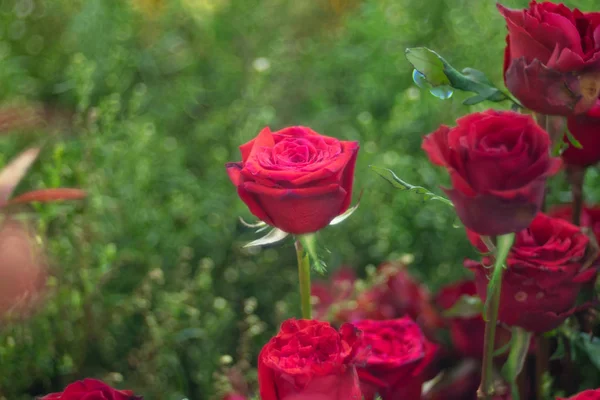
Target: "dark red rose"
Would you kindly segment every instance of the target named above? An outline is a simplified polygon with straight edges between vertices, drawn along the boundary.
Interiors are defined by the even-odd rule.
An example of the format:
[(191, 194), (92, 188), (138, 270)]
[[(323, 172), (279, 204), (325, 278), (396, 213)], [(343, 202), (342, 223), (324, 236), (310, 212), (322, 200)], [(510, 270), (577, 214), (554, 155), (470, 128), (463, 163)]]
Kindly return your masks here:
[[(483, 354), (485, 323), (480, 314), (473, 316), (447, 318), (453, 347), (463, 356), (481, 359)], [(445, 286), (440, 290), (436, 298), (436, 302), (442, 310), (447, 310), (453, 307), (462, 296), (473, 296), (477, 295), (476, 283), (472, 281), (463, 281)], [(500, 348), (510, 340), (511, 334), (508, 330), (498, 327), (496, 334), (496, 348)]]
[[(586, 167), (596, 164), (600, 159), (600, 118), (585, 115), (568, 118), (567, 122), (569, 130), (572, 134), (581, 144), (583, 148), (579, 149), (571, 144), (561, 155), (566, 164), (582, 166)], [(568, 143), (568, 138), (563, 139)]]
[[(511, 326), (518, 326), (535, 333), (542, 333), (558, 327), (566, 318), (576, 311), (575, 304), (581, 287), (596, 277), (596, 267), (582, 268), (589, 239), (575, 225), (563, 220), (550, 217), (541, 213), (536, 216), (529, 228), (518, 233), (515, 242), (507, 259), (507, 269), (504, 273), (499, 310), (499, 321)], [(489, 257), (484, 257), (483, 263), (467, 260), (465, 265), (475, 272), (477, 288), (480, 297), (485, 301), (489, 268), (484, 267), (493, 264)]]
[(279, 333), (264, 346), (259, 356), (258, 365), (258, 375), (261, 400), (361, 400), (361, 395), (359, 383), (354, 363), (357, 352), (361, 344), (361, 333), (352, 324), (345, 324), (337, 331), (327, 323), (311, 320), (292, 320), (284, 321)]
[(377, 393), (385, 400), (417, 400), (421, 398), (422, 385), (424, 381), (424, 370), (428, 365), (435, 354), (436, 346), (428, 341), (417, 324), (407, 317), (401, 319), (380, 321), (364, 320), (356, 323), (357, 328), (363, 331), (363, 346), (370, 351), (364, 364), (358, 368), (362, 392), (366, 400), (373, 400)]
[(567, 115), (584, 113), (596, 104), (600, 90), (600, 13), (582, 13), (577, 9), (571, 10), (564, 5), (547, 2), (539, 3), (532, 1), (526, 10), (513, 10), (498, 4), (499, 10), (506, 20), (508, 32), (504, 64), (504, 74), (507, 87), (521, 102), (525, 107), (542, 114), (559, 115)]
[(311, 296), (317, 299), (317, 301), (313, 308), (314, 319), (335, 322), (349, 322), (348, 314), (355, 308), (355, 303), (351, 301), (355, 293), (355, 286), (356, 276), (353, 270), (348, 267), (343, 267), (333, 273), (329, 282), (313, 282), (311, 286)]
[(40, 398), (40, 400), (142, 400), (142, 397), (135, 396), (132, 391), (124, 390), (117, 390), (98, 380), (90, 378), (75, 382), (67, 386), (63, 392), (50, 394)]
[(405, 265), (399, 262), (386, 262), (379, 266), (378, 275), (382, 281), (358, 297), (358, 308), (364, 310), (363, 319), (391, 319), (408, 316), (417, 322), (424, 330), (428, 337), (433, 338), (436, 330), (443, 325), (442, 319), (436, 311), (429, 290), (411, 275)]
[(237, 188), (238, 194), (255, 216), (270, 225), (292, 234), (303, 234), (317, 231), (325, 227), (336, 217), (348, 209), (351, 201), (355, 164), (359, 146), (357, 142), (340, 141), (334, 138), (321, 135), (306, 127), (297, 126), (288, 128), (272, 133), (269, 128), (263, 129), (255, 139), (241, 146), (242, 162), (230, 163), (226, 165), (230, 179)]
[(557, 398), (557, 400), (600, 400), (600, 389), (595, 389), (597, 390), (587, 390), (568, 398), (569, 399), (563, 398)]
[(520, 231), (526, 228), (540, 209), (544, 194), (546, 178), (560, 170), (561, 159), (549, 157), (550, 140), (547, 133), (538, 126), (531, 117), (513, 112), (489, 111), (471, 114), (457, 120), (457, 127), (453, 128), (442, 126), (435, 132), (426, 136), (422, 146), (434, 164), (446, 167), (451, 177), (452, 189), (445, 189), (455, 206), (458, 215), (466, 227), (482, 235), (497, 235)]

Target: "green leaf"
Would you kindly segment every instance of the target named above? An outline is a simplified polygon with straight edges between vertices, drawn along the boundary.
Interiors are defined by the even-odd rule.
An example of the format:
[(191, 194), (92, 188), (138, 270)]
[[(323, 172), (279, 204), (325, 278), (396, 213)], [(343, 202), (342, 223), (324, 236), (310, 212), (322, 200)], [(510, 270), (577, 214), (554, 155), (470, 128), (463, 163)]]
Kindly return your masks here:
[(324, 261), (319, 258), (317, 247), (317, 239), (316, 234), (312, 233), (312, 234), (297, 235), (297, 237), (309, 258), (310, 266), (318, 273), (323, 275), (326, 271), (327, 267)]
[(517, 382), (517, 377), (522, 370), (527, 356), (532, 335), (532, 333), (517, 327), (512, 327), (511, 346), (508, 358), (502, 369), (502, 374), (505, 380), (510, 384), (512, 397), (513, 400), (519, 400), (519, 392)]
[(580, 142), (576, 139), (570, 131), (569, 129), (566, 129), (566, 136), (570, 144), (574, 146), (574, 147), (578, 149), (582, 149), (583, 147)]
[(600, 338), (596, 337), (592, 337), (588, 334), (580, 331), (578, 339), (576, 343), (586, 354), (594, 366), (600, 371)]
[(483, 305), (481, 299), (477, 296), (462, 295), (454, 305), (450, 308), (444, 311), (442, 314), (444, 317), (449, 318), (455, 317), (468, 318), (473, 317), (481, 315), (483, 309)]
[(471, 68), (465, 68), (461, 73), (452, 66), (442, 57), (434, 51), (424, 47), (406, 49), (406, 57), (416, 70), (423, 74), (428, 83), (434, 87), (441, 86), (451, 86), (452, 88), (468, 92), (476, 93), (476, 95), (465, 100), (462, 104), (469, 105), (473, 105), (486, 100), (497, 102), (508, 100), (513, 101), (510, 97), (494, 86), (484, 73), (478, 70)]
[(451, 201), (441, 196), (436, 195), (425, 188), (420, 186), (415, 186), (406, 182), (401, 179), (392, 171), (388, 169), (371, 165), (370, 168), (372, 169), (383, 178), (390, 183), (396, 188), (405, 191), (416, 193), (422, 196), (425, 201), (430, 200), (436, 200), (442, 202), (447, 205), (454, 207)]
[(407, 59), (417, 71), (421, 72), (432, 86), (439, 86), (448, 85), (450, 82), (444, 71), (445, 67), (443, 59), (433, 51), (427, 48), (422, 47), (420, 48), (407, 48), (405, 52)]
[(558, 360), (563, 359), (566, 355), (565, 342), (565, 338), (563, 337), (559, 337), (557, 341), (557, 348), (550, 358), (551, 362), (553, 360)]

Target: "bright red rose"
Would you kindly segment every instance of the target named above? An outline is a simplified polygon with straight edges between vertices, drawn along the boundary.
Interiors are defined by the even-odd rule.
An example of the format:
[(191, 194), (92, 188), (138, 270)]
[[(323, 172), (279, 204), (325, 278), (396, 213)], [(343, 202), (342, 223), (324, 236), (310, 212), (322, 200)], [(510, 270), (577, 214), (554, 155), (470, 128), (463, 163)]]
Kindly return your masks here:
[(444, 189), (454, 204), (458, 215), (466, 227), (482, 235), (497, 235), (520, 231), (528, 226), (540, 209), (544, 194), (546, 178), (560, 170), (561, 159), (549, 157), (550, 140), (547, 133), (538, 126), (531, 117), (513, 112), (489, 111), (471, 114), (457, 120), (457, 127), (453, 128), (442, 126), (435, 132), (426, 136), (422, 146), (434, 164), (446, 167), (450, 175), (453, 189)]
[(270, 225), (292, 234), (303, 234), (317, 231), (325, 227), (336, 217), (348, 209), (351, 201), (355, 164), (359, 146), (357, 142), (340, 141), (334, 138), (321, 135), (306, 127), (297, 126), (288, 128), (272, 133), (269, 128), (263, 129), (256, 138), (241, 146), (242, 162), (230, 163), (226, 165), (230, 179), (237, 188), (238, 194), (255, 216)]
[(368, 320), (356, 322), (356, 327), (364, 332), (363, 346), (370, 351), (364, 364), (358, 368), (362, 392), (366, 400), (373, 400), (376, 394), (380, 395), (383, 400), (417, 400), (421, 398), (422, 385), (424, 381), (424, 370), (428, 365), (435, 354), (436, 346), (428, 341), (417, 324), (407, 317), (401, 319), (380, 321)]
[[(464, 357), (471, 357), (481, 359), (483, 354), (485, 323), (479, 313), (478, 315), (465, 317), (453, 317), (448, 319), (452, 344), (457, 351)], [(453, 307), (462, 296), (473, 296), (477, 295), (476, 283), (472, 281), (463, 281), (445, 286), (440, 290), (436, 298), (436, 302), (443, 310), (447, 310)], [(499, 348), (510, 340), (511, 334), (505, 328), (498, 327), (496, 334), (496, 348)]]
[(568, 398), (569, 399), (563, 398), (557, 398), (557, 400), (600, 400), (600, 389), (595, 389), (597, 390), (587, 390)]
[[(571, 145), (560, 155), (567, 164), (587, 167), (596, 164), (600, 159), (600, 118), (583, 115), (568, 118), (567, 124), (569, 130), (572, 134), (581, 144), (583, 148), (579, 149)], [(567, 138), (563, 139), (568, 142)]]
[(280, 332), (263, 347), (258, 359), (258, 375), (261, 400), (361, 400), (360, 388), (354, 363), (356, 354), (361, 344), (361, 333), (352, 324), (345, 324), (337, 331), (327, 323), (311, 320), (291, 320), (283, 322)]
[[(583, 264), (589, 239), (575, 225), (563, 220), (550, 217), (540, 213), (536, 217), (529, 228), (518, 233), (507, 260), (507, 268), (503, 277), (499, 310), (499, 321), (511, 326), (518, 326), (535, 333), (542, 333), (558, 327), (566, 318), (576, 311), (575, 304), (581, 287), (596, 277), (596, 266), (584, 269)], [(484, 257), (483, 263), (467, 260), (464, 264), (475, 272), (477, 289), (480, 297), (485, 301), (489, 269), (484, 266), (493, 264), (489, 257)], [(470, 234), (471, 240), (476, 235)]]
[(504, 65), (504, 74), (507, 87), (521, 102), (524, 106), (538, 113), (554, 115), (567, 115), (584, 113), (596, 103), (600, 89), (600, 13), (582, 13), (577, 9), (571, 10), (564, 5), (547, 2), (539, 3), (532, 1), (526, 10), (513, 10), (498, 4), (499, 10), (506, 20), (508, 31)]
[(90, 378), (75, 382), (67, 386), (63, 392), (50, 394), (38, 399), (41, 400), (141, 400), (144, 398), (134, 395), (132, 391), (124, 390), (120, 391), (112, 388), (106, 384), (98, 380)]

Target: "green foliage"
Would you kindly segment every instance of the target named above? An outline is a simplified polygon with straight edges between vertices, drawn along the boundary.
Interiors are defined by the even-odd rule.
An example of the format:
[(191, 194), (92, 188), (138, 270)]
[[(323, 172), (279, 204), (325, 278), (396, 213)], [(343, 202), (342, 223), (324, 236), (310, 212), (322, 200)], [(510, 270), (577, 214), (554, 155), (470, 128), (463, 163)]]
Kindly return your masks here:
[[(255, 136), (266, 124), (275, 129), (294, 124), (307, 125), (324, 134), (361, 142), (355, 188), (365, 190), (359, 209), (341, 225), (324, 230), (319, 239), (331, 252), (326, 263), (332, 270), (343, 263), (353, 265), (364, 276), (366, 267), (408, 252), (415, 256), (411, 272), (435, 289), (466, 274), (460, 266), (464, 257), (475, 254), (462, 234), (452, 228), (455, 216), (437, 201), (418, 206), (413, 197), (400, 195), (367, 167), (372, 164), (395, 171), (404, 179), (436, 191), (445, 173), (427, 162), (420, 148), (423, 135), (469, 111), (483, 110), (487, 105), (463, 106), (464, 92), (444, 102), (413, 86), (404, 48), (425, 45), (438, 51), (450, 62), (483, 70), (495, 86), (500, 88), (505, 27), (492, 2), (453, 0), (435, 3), (409, 0), (363, 0), (341, 12), (324, 2), (267, 0), (7, 0), (0, 3), (0, 91), (3, 104), (21, 105), (42, 104), (52, 116), (67, 115), (73, 123), (55, 133), (50, 124), (1, 139), (0, 164), (32, 145), (44, 144), (41, 156), (16, 192), (60, 186), (85, 188), (91, 195), (85, 203), (35, 206), (39, 236), (52, 260), (49, 293), (37, 315), (22, 322), (4, 323), (0, 332), (0, 399), (20, 400), (63, 388), (70, 380), (95, 375), (113, 385), (143, 393), (148, 400), (205, 399), (222, 392), (220, 359), (227, 354), (237, 366), (255, 362), (258, 352), (282, 319), (299, 314), (295, 257), (291, 239), (276, 247), (243, 249), (244, 244), (256, 238), (254, 232), (238, 223), (238, 216), (253, 220), (228, 180), (223, 164), (241, 158), (236, 147)], [(559, 178), (550, 193), (554, 201), (567, 199), (568, 191)], [(590, 187), (600, 187), (600, 175), (590, 171)], [(591, 10), (593, 0), (582, 0), (577, 5)], [(506, 1), (508, 6), (524, 6), (526, 1)], [(598, 200), (599, 191), (589, 191), (590, 200)]]

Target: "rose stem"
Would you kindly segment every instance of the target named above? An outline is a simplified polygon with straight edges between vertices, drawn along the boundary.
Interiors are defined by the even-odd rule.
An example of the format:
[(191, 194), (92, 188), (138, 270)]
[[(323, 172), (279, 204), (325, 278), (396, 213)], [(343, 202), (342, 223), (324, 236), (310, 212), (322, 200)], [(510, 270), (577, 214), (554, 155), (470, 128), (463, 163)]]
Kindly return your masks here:
[(548, 367), (549, 359), (549, 343), (548, 338), (546, 338), (542, 335), (536, 336), (536, 358), (535, 362), (536, 380), (535, 378), (536, 386), (536, 400), (544, 400), (545, 396), (543, 394), (544, 391), (543, 386), (543, 380), (545, 372)]
[(515, 238), (515, 233), (497, 236), (497, 246), (495, 254), (495, 260), (492, 279), (488, 284), (487, 292), (486, 305), (484, 312), (486, 318), (484, 342), (484, 349), (482, 365), (481, 383), (477, 393), (478, 399), (485, 400), (491, 400), (493, 393), (493, 355), (495, 348), (495, 336), (498, 318), (500, 299), (502, 280), (504, 269), (504, 265)]
[(295, 246), (297, 255), (299, 280), (301, 301), (301, 310), (303, 319), (312, 319), (311, 300), (310, 262), (309, 256), (302, 246), (299, 240), (295, 240)]
[(579, 166), (571, 165), (567, 165), (566, 170), (567, 178), (570, 184), (573, 198), (573, 203), (572, 222), (579, 227), (580, 223), (583, 205), (583, 187), (586, 169), (587, 168)]

